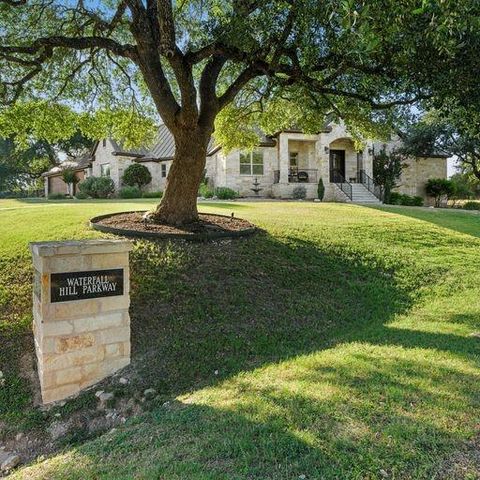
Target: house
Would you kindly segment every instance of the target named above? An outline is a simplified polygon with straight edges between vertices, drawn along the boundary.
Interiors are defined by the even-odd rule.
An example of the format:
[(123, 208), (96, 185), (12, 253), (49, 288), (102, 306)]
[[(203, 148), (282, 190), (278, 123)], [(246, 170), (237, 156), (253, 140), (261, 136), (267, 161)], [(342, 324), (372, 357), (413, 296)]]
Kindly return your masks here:
[[(213, 187), (229, 187), (245, 197), (293, 198), (295, 188), (304, 187), (307, 198), (313, 199), (317, 197), (318, 182), (322, 178), (325, 189), (324, 200), (366, 203), (380, 203), (379, 189), (373, 183), (373, 156), (383, 145), (370, 141), (365, 142), (363, 150), (357, 151), (352, 137), (343, 124), (330, 123), (315, 134), (307, 134), (294, 129), (284, 131), (272, 136), (262, 136), (258, 147), (250, 152), (238, 150), (224, 152), (220, 146), (210, 145), (207, 154), (205, 174), (208, 183)], [(127, 150), (110, 138), (95, 143), (88, 160), (82, 158), (78, 166), (84, 177), (108, 175), (112, 178), (117, 189), (121, 188), (123, 172), (133, 162), (142, 163), (148, 168), (152, 176), (152, 182), (144, 188), (149, 191), (164, 190), (167, 176), (175, 151), (173, 137), (163, 124), (159, 129), (155, 145), (150, 149)], [(397, 190), (404, 194), (425, 196), (425, 184), (428, 178), (447, 178), (447, 162), (444, 156), (415, 158), (408, 161)], [(65, 193), (67, 189), (61, 178), (61, 170), (57, 167), (46, 173), (45, 195), (55, 192)]]

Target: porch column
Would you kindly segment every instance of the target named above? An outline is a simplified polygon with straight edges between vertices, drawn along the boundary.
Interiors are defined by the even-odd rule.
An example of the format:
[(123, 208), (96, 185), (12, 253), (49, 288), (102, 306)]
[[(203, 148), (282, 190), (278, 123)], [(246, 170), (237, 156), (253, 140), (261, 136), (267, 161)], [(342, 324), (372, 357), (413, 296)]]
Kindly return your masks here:
[(289, 165), (288, 139), (288, 138), (285, 134), (279, 134), (279, 168), (280, 174), (279, 179), (279, 183), (288, 183)]
[(321, 137), (319, 141), (316, 142), (316, 154), (318, 159), (319, 169), (319, 178), (322, 178), (324, 183), (325, 184), (329, 182), (329, 152), (325, 153), (325, 147), (329, 148), (328, 147), (328, 141)]

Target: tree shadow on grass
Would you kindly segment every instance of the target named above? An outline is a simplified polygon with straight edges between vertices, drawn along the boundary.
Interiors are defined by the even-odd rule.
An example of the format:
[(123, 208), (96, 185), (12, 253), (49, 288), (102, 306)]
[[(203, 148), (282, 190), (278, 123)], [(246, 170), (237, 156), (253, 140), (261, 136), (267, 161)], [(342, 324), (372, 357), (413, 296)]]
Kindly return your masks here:
[[(350, 250), (288, 237), (277, 239), (263, 233), (253, 238), (202, 244), (137, 242), (132, 258), (132, 308), (133, 369), (138, 375), (129, 388), (133, 393), (147, 386), (156, 388), (159, 394), (151, 412), (142, 421), (72, 451), (60, 470), (46, 466), (40, 478), (116, 478), (221, 479), (292, 479), (304, 474), (306, 479), (356, 479), (381, 478), (381, 469), (393, 478), (431, 478), (451, 451), (470, 434), (478, 416), (478, 339), (390, 327), (389, 323), (412, 307), (418, 289), (432, 278), (408, 265), (402, 275), (383, 267), (379, 258), (368, 258)], [(180, 401), (162, 405), (165, 400), (178, 397)]]
[(62, 461), (40, 468), (41, 475), (36, 476), (27, 470), (24, 478), (68, 478), (72, 480), (85, 478), (206, 479), (343, 479), (409, 478), (422, 479), (441, 478), (442, 461), (461, 440), (465, 413), (473, 415), (479, 405), (476, 389), (478, 374), (467, 369), (464, 361), (440, 359), (432, 351), (409, 355), (403, 347), (388, 347), (365, 343), (348, 343), (311, 355), (306, 355), (226, 380), (222, 384), (187, 396), (163, 406), (159, 403), (143, 420), (81, 447)]
[[(333, 345), (348, 331), (361, 329), (366, 325), (382, 325), (396, 314), (405, 311), (412, 303), (411, 292), (397, 284), (393, 274), (368, 263), (361, 256), (345, 258), (340, 251), (320, 250), (316, 245), (292, 237), (280, 242), (265, 233), (250, 239), (209, 243), (200, 245), (187, 244), (139, 242), (132, 256), (132, 333), (134, 357), (139, 359), (136, 367), (146, 385), (154, 386), (167, 395), (175, 395), (216, 381), (215, 371), (223, 378), (247, 370)], [(411, 291), (424, 279), (419, 271), (418, 278), (412, 280)]]

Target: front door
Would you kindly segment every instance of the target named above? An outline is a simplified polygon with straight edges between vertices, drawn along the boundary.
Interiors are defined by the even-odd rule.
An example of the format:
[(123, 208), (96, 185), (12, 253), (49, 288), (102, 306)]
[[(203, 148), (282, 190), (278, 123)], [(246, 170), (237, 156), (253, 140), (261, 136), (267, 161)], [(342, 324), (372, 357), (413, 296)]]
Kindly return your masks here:
[(331, 149), (330, 152), (330, 182), (341, 182), (345, 177), (345, 150), (335, 150)]

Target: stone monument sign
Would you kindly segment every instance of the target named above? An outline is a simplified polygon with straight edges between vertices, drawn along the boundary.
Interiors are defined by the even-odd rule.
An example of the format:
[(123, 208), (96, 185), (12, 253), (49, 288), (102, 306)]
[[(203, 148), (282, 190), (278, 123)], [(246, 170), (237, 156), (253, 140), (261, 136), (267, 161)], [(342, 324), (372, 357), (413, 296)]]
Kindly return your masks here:
[(128, 240), (87, 240), (81, 241), (38, 242), (30, 244), (35, 272), (33, 294), (33, 324), (38, 368), (43, 402), (48, 403), (66, 398), (99, 381), (130, 363), (129, 274), (129, 252), (133, 246)]

